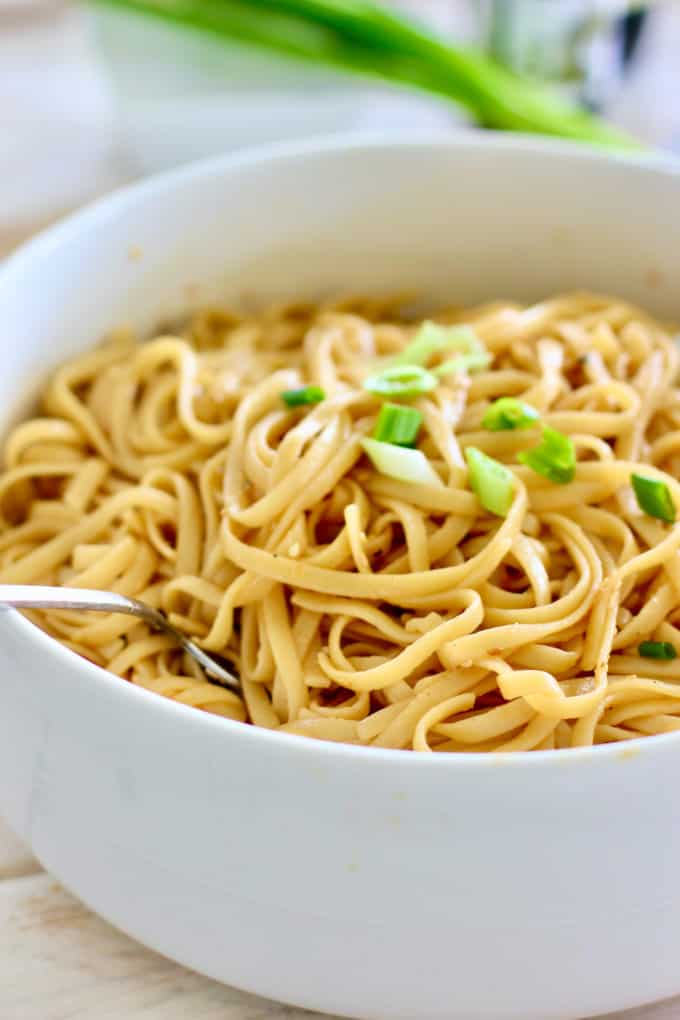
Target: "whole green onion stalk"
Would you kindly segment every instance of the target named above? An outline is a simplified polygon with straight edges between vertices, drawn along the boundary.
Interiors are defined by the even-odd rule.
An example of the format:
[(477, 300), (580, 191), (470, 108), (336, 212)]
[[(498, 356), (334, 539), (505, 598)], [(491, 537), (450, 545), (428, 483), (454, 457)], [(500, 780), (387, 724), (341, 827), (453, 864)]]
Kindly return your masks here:
[(416, 88), (450, 99), (466, 108), (479, 124), (491, 128), (553, 135), (625, 150), (639, 150), (642, 145), (610, 124), (573, 105), (551, 91), (522, 78), (476, 49), (455, 46), (406, 18), (368, 0), (96, 0), (179, 23), (189, 27), (296, 58)]

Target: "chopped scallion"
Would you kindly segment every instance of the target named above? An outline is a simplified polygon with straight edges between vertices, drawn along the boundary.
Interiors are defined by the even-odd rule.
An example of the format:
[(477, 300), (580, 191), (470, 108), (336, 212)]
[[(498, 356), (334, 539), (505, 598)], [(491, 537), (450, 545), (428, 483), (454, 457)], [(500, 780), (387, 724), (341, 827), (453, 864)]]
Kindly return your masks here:
[(403, 351), (392, 360), (393, 365), (409, 365), (414, 364), (425, 365), (432, 354), (452, 350), (467, 352), (480, 348), (481, 344), (471, 327), (467, 326), (445, 326), (427, 320), (421, 326), (412, 340)]
[(516, 398), (510, 397), (501, 397), (493, 402), (487, 409), (482, 420), (482, 427), (491, 431), (514, 430), (526, 429), (534, 425), (540, 418), (539, 412), (532, 406)]
[(633, 473), (630, 477), (638, 504), (641, 510), (651, 516), (662, 520), (668, 523), (673, 523), (676, 518), (676, 509), (670, 492), (667, 485), (662, 481), (650, 478)]
[(437, 377), (417, 364), (401, 364), (391, 366), (376, 374), (364, 379), (364, 388), (376, 396), (391, 398), (409, 399), (433, 390), (438, 384)]
[(420, 450), (397, 446), (390, 443), (381, 442), (375, 439), (365, 438), (360, 443), (376, 469), (382, 474), (400, 481), (418, 484), (441, 486), (442, 482), (430, 462)]
[(284, 402), (289, 408), (304, 406), (318, 403), (325, 399), (325, 393), (320, 387), (312, 385), (292, 390), (284, 391), (281, 395)]
[(643, 657), (661, 660), (672, 660), (677, 657), (677, 653), (673, 644), (669, 642), (643, 641), (638, 647), (638, 654)]
[(514, 489), (514, 477), (511, 471), (504, 465), (485, 454), (477, 448), (471, 446), (466, 449), (465, 454), (469, 470), (470, 486), (484, 508), (497, 516), (506, 517), (512, 504)]
[(408, 447), (414, 445), (421, 425), (423, 416), (421, 412), (415, 408), (386, 402), (382, 405), (373, 434), (375, 440), (400, 446)]
[(535, 448), (518, 453), (518, 460), (539, 474), (558, 484), (566, 484), (572, 481), (575, 474), (576, 458), (574, 445), (571, 439), (562, 433), (544, 425), (542, 441)]
[(438, 366), (432, 368), (431, 371), (438, 376), (442, 376), (464, 371), (470, 372), (475, 371), (481, 371), (489, 365), (491, 359), (489, 354), (484, 350), (479, 350), (460, 355)]
[(436, 322), (424, 322), (411, 342), (396, 358), (391, 359), (390, 364), (397, 365), (411, 364), (424, 366), (433, 354), (439, 354), (449, 351), (459, 351), (462, 358), (468, 358), (471, 360), (459, 362), (455, 357), (452, 361), (431, 370), (441, 374), (460, 370), (464, 368), (485, 368), (490, 360), (488, 352), (471, 327), (467, 325), (440, 325)]

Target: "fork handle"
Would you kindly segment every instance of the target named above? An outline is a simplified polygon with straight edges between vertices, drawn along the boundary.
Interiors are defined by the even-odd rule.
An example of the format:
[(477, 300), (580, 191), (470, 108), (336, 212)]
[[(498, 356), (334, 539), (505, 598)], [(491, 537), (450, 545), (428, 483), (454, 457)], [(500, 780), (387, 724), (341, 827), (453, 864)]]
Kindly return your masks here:
[(156, 611), (145, 604), (113, 592), (102, 592), (96, 590), (37, 585), (0, 585), (0, 607), (20, 608), (89, 610), (103, 612), (120, 612), (132, 615), (156, 616)]
[(239, 694), (242, 687), (237, 677), (170, 623), (162, 613), (143, 602), (112, 592), (42, 585), (0, 585), (0, 609), (55, 609), (121, 613), (135, 616), (143, 620), (156, 630), (170, 634), (184, 650), (198, 662), (212, 680), (216, 680), (219, 685)]

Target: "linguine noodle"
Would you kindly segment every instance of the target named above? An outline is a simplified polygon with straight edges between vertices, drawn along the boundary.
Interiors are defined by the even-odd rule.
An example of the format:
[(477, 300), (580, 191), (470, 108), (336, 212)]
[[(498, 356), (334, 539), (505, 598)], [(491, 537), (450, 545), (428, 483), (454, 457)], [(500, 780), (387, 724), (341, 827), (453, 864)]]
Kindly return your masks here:
[[(212, 683), (171, 641), (131, 617), (61, 611), (29, 616), (77, 653), (138, 685), (194, 707), (260, 726), (327, 740), (424, 751), (519, 751), (583, 746), (680, 729), (680, 660), (643, 657), (641, 642), (668, 642), (680, 651), (680, 527), (643, 513), (630, 487), (633, 472), (665, 482), (676, 507), (680, 507), (680, 422), (679, 353), (665, 327), (621, 300), (579, 293), (524, 307), (506, 302), (442, 314), (439, 323), (469, 323), (493, 359), (486, 370), (445, 375), (436, 388), (411, 402), (424, 416), (418, 444), (443, 485), (405, 483), (377, 472), (360, 444), (373, 431), (381, 402), (361, 385), (371, 368), (404, 349), (419, 325), (399, 318), (397, 302), (356, 300), (329, 305), (288, 304), (251, 317), (220, 310), (202, 311), (180, 328), (140, 345), (124, 331), (56, 372), (42, 395), (41, 416), (17, 426), (7, 439), (0, 483), (0, 582), (57, 584), (117, 591), (163, 609), (175, 625), (233, 663), (243, 685), (243, 699)], [(481, 422), (490, 401), (517, 396), (539, 412), (543, 423), (571, 437), (578, 457), (573, 481), (559, 485), (518, 462), (517, 454), (537, 444), (537, 429), (488, 431)], [(471, 488), (464, 453), (470, 445), (508, 466), (514, 475), (513, 501), (505, 518), (486, 513)], [(320, 387), (326, 398), (311, 406), (287, 408), (281, 392), (310, 384)]]

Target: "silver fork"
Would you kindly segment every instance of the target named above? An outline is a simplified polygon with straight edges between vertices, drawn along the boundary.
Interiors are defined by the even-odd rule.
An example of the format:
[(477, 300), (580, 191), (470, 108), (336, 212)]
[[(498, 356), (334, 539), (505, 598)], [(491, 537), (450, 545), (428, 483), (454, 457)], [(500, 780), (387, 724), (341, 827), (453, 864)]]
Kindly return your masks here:
[(115, 593), (95, 590), (37, 585), (0, 585), (0, 608), (33, 609), (59, 609), (119, 613), (136, 616), (158, 631), (171, 635), (182, 649), (201, 665), (209, 680), (240, 694), (241, 686), (239, 680), (227, 669), (171, 624), (161, 612), (140, 601)]

